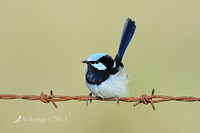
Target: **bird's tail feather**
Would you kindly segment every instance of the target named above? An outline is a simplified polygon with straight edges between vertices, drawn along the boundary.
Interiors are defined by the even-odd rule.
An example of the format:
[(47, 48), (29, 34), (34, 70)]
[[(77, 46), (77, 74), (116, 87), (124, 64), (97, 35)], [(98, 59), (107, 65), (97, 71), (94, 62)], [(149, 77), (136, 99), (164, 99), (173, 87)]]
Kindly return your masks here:
[(121, 61), (126, 50), (134, 34), (134, 32), (136, 28), (135, 21), (133, 21), (129, 18), (128, 17), (125, 23), (123, 31), (121, 37), (120, 45), (116, 56), (115, 59), (116, 60), (121, 62)]

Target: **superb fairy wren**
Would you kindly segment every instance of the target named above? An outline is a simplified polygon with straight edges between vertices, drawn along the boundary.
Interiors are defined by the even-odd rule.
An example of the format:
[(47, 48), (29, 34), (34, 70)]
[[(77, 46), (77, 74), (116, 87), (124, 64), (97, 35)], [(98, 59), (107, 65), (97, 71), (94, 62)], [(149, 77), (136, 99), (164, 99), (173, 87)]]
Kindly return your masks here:
[(129, 18), (128, 18), (125, 23), (123, 31), (121, 37), (121, 39), (118, 51), (116, 56), (114, 60), (111, 56), (110, 56), (104, 53), (95, 53), (89, 56), (88, 60), (82, 61), (82, 63), (86, 63), (87, 64), (86, 73), (86, 83), (89, 90), (91, 91), (90, 96), (93, 94), (98, 97), (100, 97), (104, 99), (107, 98), (113, 98), (122, 96), (126, 96), (130, 95), (127, 89), (127, 84), (129, 81), (129, 77), (128, 77), (124, 66), (122, 63), (122, 59), (125, 52), (133, 36), (134, 32), (136, 28), (135, 21), (134, 21)]

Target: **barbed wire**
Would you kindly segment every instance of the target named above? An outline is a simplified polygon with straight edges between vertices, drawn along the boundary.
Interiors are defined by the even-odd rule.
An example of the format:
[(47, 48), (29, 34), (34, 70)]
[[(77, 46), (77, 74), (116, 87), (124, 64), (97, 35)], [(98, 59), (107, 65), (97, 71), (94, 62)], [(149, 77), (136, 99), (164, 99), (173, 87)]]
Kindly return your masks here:
[[(167, 101), (171, 101), (176, 100), (174, 101), (191, 102), (200, 101), (200, 98), (199, 98), (188, 96), (175, 97), (159, 95), (154, 95), (155, 89), (153, 89), (151, 94), (152, 95), (148, 96), (145, 94), (141, 95), (138, 99), (138, 97), (126, 97), (114, 98), (104, 99), (97, 97), (92, 97), (91, 95), (87, 96), (63, 96), (53, 95), (53, 93), (51, 89), (50, 91), (50, 95), (45, 94), (42, 92), (40, 96), (34, 95), (23, 95), (5, 94), (0, 94), (0, 99), (16, 99), (35, 100), (39, 100), (42, 102), (47, 103), (51, 102), (55, 107), (56, 108), (58, 108), (55, 102), (67, 101), (71, 100), (86, 101), (86, 103), (87, 105), (89, 100), (91, 104), (92, 99), (93, 100), (106, 101), (117, 101), (118, 104), (120, 102), (118, 101), (129, 102), (137, 102), (133, 105), (134, 107), (142, 103), (146, 105), (147, 105), (150, 103), (153, 109), (155, 110), (155, 106), (154, 103), (164, 102)], [(156, 98), (158, 99), (154, 100), (152, 100)]]

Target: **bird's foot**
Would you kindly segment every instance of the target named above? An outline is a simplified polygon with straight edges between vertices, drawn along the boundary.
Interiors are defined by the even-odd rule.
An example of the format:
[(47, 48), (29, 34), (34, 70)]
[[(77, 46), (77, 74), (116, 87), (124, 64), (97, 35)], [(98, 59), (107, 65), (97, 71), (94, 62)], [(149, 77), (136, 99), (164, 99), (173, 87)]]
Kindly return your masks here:
[(119, 98), (120, 97), (116, 96), (113, 98), (115, 103), (116, 100), (118, 107), (119, 105)]
[(86, 104), (88, 107), (88, 102), (89, 100), (91, 105), (92, 101), (92, 93), (91, 93), (87, 96), (86, 100)]

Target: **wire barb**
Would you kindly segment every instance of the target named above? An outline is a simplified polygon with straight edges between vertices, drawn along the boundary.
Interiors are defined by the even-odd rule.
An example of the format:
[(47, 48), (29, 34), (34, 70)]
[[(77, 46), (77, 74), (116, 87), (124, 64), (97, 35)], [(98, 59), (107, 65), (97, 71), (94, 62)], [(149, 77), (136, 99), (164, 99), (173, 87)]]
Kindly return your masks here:
[(43, 92), (41, 92), (40, 99), (41, 102), (47, 103), (51, 102), (55, 107), (56, 108), (58, 108), (54, 101), (52, 100), (53, 92), (54, 91), (50, 90), (50, 96), (47, 96), (47, 94), (43, 94)]
[(155, 89), (153, 89), (151, 95), (151, 97), (149, 97), (145, 94), (144, 94), (140, 96), (140, 100), (132, 106), (136, 107), (135, 106), (140, 104), (141, 103), (146, 104), (144, 105), (148, 105), (150, 102), (153, 109), (154, 111), (155, 109), (155, 107), (152, 101), (152, 99), (154, 95)]
[[(44, 94), (43, 92), (39, 95), (41, 96), (31, 95), (23, 95), (5, 94), (0, 94), (0, 99), (15, 99), (34, 100), (38, 100), (42, 102), (47, 103), (51, 102), (54, 106), (56, 108), (58, 108), (55, 102), (65, 101), (74, 100), (82, 101), (86, 101), (86, 105), (88, 101), (96, 100), (103, 101), (116, 101), (116, 98), (103, 99), (98, 97), (93, 97), (91, 96), (88, 100), (88, 96), (63, 96), (53, 95), (53, 91), (51, 89), (50, 91), (50, 95)], [(190, 102), (200, 101), (200, 98), (199, 98), (188, 96), (175, 97), (159, 95), (154, 95), (155, 91), (155, 89), (153, 89), (150, 96), (148, 96), (145, 94), (141, 95), (138, 99), (138, 97), (123, 97), (117, 98), (117, 103), (119, 103), (119, 101), (128, 102), (137, 102), (132, 106), (136, 107), (135, 106), (140, 104), (142, 103), (146, 105), (147, 105), (150, 103), (153, 109), (154, 110), (155, 110), (155, 106), (154, 103), (156, 103), (168, 101), (173, 101)]]

